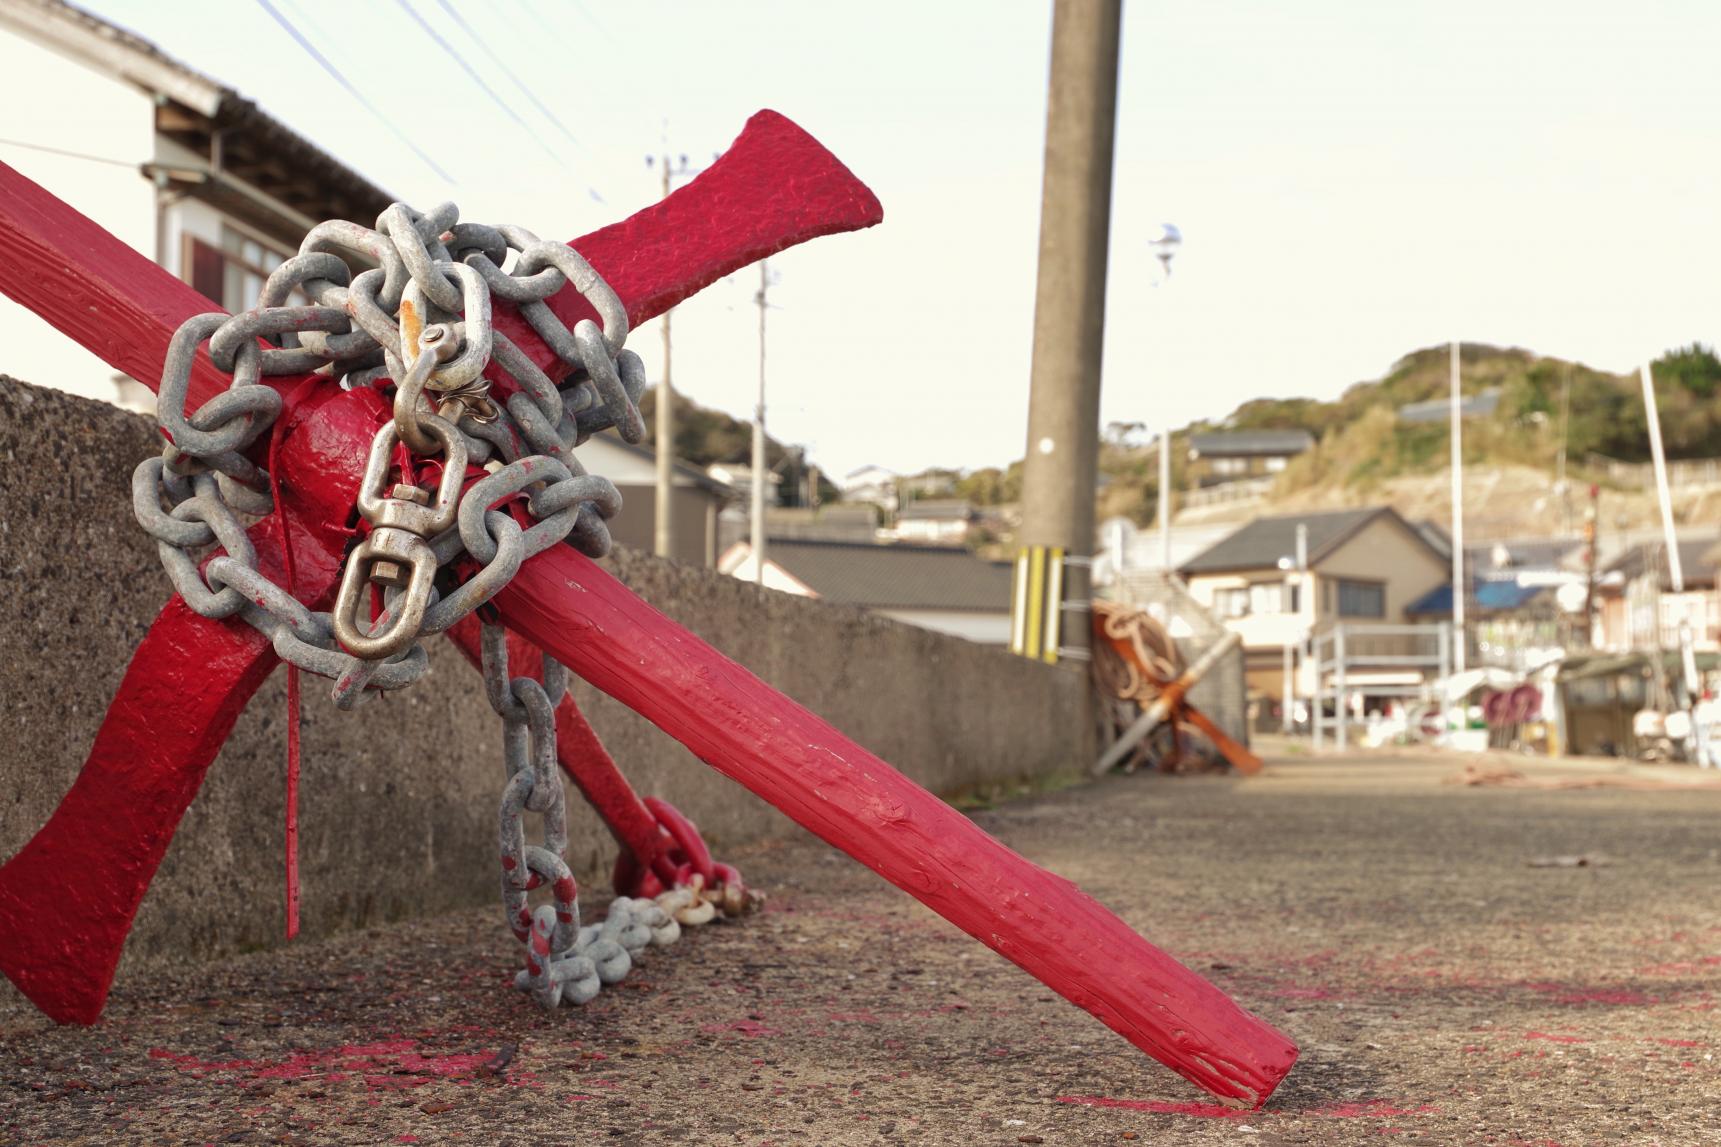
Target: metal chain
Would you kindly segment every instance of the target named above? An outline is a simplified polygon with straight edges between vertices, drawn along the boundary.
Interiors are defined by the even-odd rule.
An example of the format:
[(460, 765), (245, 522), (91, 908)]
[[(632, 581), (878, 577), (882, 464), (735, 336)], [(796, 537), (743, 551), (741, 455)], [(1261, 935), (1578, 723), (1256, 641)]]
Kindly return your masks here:
[[(486, 696), (502, 720), (506, 781), (500, 806), (499, 846), (504, 919), (524, 947), (524, 967), (516, 976), (514, 985), (546, 1008), (583, 1004), (595, 997), (603, 986), (621, 981), (644, 948), (668, 946), (679, 938), (682, 926), (705, 924), (719, 915), (717, 902), (703, 898), (700, 876), (653, 899), (616, 897), (603, 921), (581, 927), (577, 885), (565, 860), (567, 838), (565, 793), (556, 765), (554, 710), (567, 688), (567, 670), (545, 655), (541, 680), (510, 676), (506, 632), (487, 620), (482, 624), (481, 657)], [(542, 845), (526, 845), (524, 822), (527, 811), (541, 815)], [(529, 908), (527, 894), (540, 886), (552, 889), (553, 903)]]
[[(284, 661), (335, 681), (333, 696), (342, 709), (418, 680), (429, 667), (420, 639), (452, 627), (505, 587), (526, 559), (565, 539), (592, 557), (609, 552), (608, 522), (622, 507), (613, 482), (585, 472), (572, 451), (592, 434), (613, 426), (626, 442), (642, 441), (643, 364), (624, 347), (629, 319), (618, 296), (577, 252), (516, 227), (461, 223), (453, 203), (422, 214), (396, 202), (369, 229), (344, 220), (320, 223), (266, 281), (257, 307), (238, 315), (200, 314), (184, 322), (171, 341), (159, 394), (158, 419), (169, 446), (134, 470), (131, 496), (137, 521), (156, 541), (165, 571), (188, 607), (208, 618), (240, 617), (264, 634)], [(545, 656), (542, 681), (509, 676), (505, 632), (487, 620), (482, 627), (482, 665), (487, 698), (502, 720), (506, 779), (499, 818), (502, 900), (509, 926), (527, 951), (515, 984), (545, 1007), (583, 1003), (625, 976), (643, 948), (674, 943), (684, 927), (739, 913), (748, 904), (737, 875), (709, 892), (696, 872), (654, 899), (618, 897), (603, 921), (581, 927), (576, 883), (567, 864), (566, 796), (557, 768), (554, 712), (568, 685), (565, 667)], [(252, 450), (282, 411), (282, 396), (262, 378), (304, 372), (338, 379), (344, 388), (392, 386), (394, 415), (373, 437), (355, 507), (371, 529), (347, 557), (333, 612), (313, 612), (260, 571), (244, 520), (274, 510), (270, 479)], [(569, 372), (560, 385), (491, 323), (491, 298), (510, 300)], [(228, 390), (189, 414), (185, 407), (196, 350), (207, 341), (213, 364), (233, 377)], [(543, 301), (571, 282), (602, 321), (581, 320), (570, 330)], [(498, 405), (483, 374), (494, 361), (520, 388)], [(478, 568), (444, 595), (436, 586), (441, 574), (465, 556)], [(525, 844), (525, 814), (542, 818), (542, 844)], [(529, 908), (529, 891), (550, 887), (554, 903)], [(489, 472), (462, 492), (470, 464)], [(381, 591), (383, 609), (370, 620), (373, 588)], [(286, 305), (295, 290), (314, 304)]]
[[(593, 433), (613, 426), (630, 443), (645, 435), (637, 403), (644, 386), (643, 364), (624, 347), (629, 321), (620, 299), (577, 252), (518, 227), (461, 223), (451, 202), (423, 215), (398, 202), (379, 215), (374, 229), (343, 221), (324, 222), (308, 232), (299, 252), (270, 274), (256, 307), (239, 315), (205, 314), (186, 320), (173, 338), (164, 368), (157, 418), (170, 446), (133, 472), (133, 511), (157, 546), (169, 579), (191, 608), (208, 617), (241, 616), (265, 634), (285, 661), (336, 681), (334, 696), (343, 709), (417, 680), (429, 665), (417, 641), (452, 626), (505, 586), (523, 560), (564, 539), (593, 557), (609, 550), (607, 522), (621, 507), (610, 480), (584, 472), (572, 450)], [(308, 372), (339, 379), (344, 387), (392, 385), (395, 417), (373, 439), (357, 506), (371, 529), (347, 560), (333, 612), (309, 612), (260, 572), (240, 518), (272, 510), (269, 476), (248, 454), (278, 416), (283, 400), (264, 377)], [(560, 386), (490, 322), (492, 295), (513, 301), (569, 372)], [(185, 405), (196, 350), (206, 341), (215, 366), (233, 375), (229, 389), (188, 415)], [(602, 324), (582, 319), (570, 330), (543, 301), (570, 283), (596, 308)], [(466, 555), (481, 567), (445, 597), (436, 588), (441, 570)], [(510, 374), (521, 388), (499, 406), (484, 372), (493, 361)], [(492, 506), (522, 493), (533, 521), (527, 529)], [(462, 494), (468, 464), (485, 465), (491, 474)], [(382, 590), (384, 611), (370, 620), (372, 587)], [(215, 544), (227, 552), (198, 569), (200, 557)], [(286, 305), (296, 290), (315, 304)], [(417, 473), (436, 476), (428, 490)]]

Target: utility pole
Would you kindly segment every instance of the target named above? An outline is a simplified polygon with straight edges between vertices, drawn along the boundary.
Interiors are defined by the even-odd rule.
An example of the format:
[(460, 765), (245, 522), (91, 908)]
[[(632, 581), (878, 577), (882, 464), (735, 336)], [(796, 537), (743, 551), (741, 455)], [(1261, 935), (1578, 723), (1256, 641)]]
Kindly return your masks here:
[(1091, 572), (1097, 468), (1100, 378), (1116, 107), (1121, 0), (1054, 0), (1027, 449), (1024, 468), (1022, 545), (1016, 563), (1011, 650), (1042, 661), (1090, 657)]
[[(1646, 362), (1640, 367), (1640, 374), (1666, 549), (1670, 587), (1673, 594), (1682, 597), (1685, 590), (1681, 557), (1675, 527), (1666, 464), (1651, 366)], [(1698, 764), (1707, 768), (1710, 764), (1707, 749), (1707, 731), (1696, 715), (1702, 699), (1701, 679), (1696, 667), (1690, 621), (1682, 601), (1679, 628), (1679, 641), (1688, 710), (1690, 714), (1693, 743)], [(1657, 649), (1660, 648), (1660, 628), (1658, 615)]]
[(1567, 477), (1567, 446), (1569, 438), (1569, 421), (1571, 378), (1571, 367), (1568, 363), (1563, 374), (1561, 399), (1560, 440), (1557, 457), (1557, 472), (1555, 488), (1561, 499), (1564, 513), (1564, 534), (1570, 536), (1572, 525), (1572, 504)]
[[(674, 544), (673, 515), (674, 422), (674, 395), (671, 364), (671, 322), (674, 311), (673, 306), (661, 315), (662, 355), (663, 360), (662, 377), (656, 397), (655, 425), (656, 466), (654, 513), (654, 552), (661, 557), (672, 557)], [(692, 174), (685, 154), (674, 161), (666, 150), (660, 157), (647, 157), (648, 166), (655, 162), (661, 168), (661, 198), (665, 199), (671, 194), (673, 176)]]
[(1172, 576), (1171, 515), (1171, 429), (1167, 426), (1161, 430), (1159, 465), (1158, 525), (1160, 540), (1162, 570), (1166, 577)]
[(751, 550), (755, 565), (756, 584), (763, 586), (766, 554), (765, 519), (765, 488), (767, 477), (765, 461), (766, 330), (767, 294), (769, 283), (768, 262), (760, 260), (760, 284), (756, 299), (759, 310), (759, 371), (758, 392), (752, 436), (752, 478), (750, 491), (751, 511)]
[(1586, 590), (1584, 608), (1584, 642), (1586, 647), (1595, 648), (1595, 595), (1598, 560), (1599, 526), (1599, 485), (1592, 482), (1588, 488), (1588, 505), (1585, 512), (1583, 538), (1585, 544)]
[(1452, 587), (1454, 632), (1453, 665), (1455, 673), (1465, 672), (1467, 660), (1467, 641), (1465, 621), (1466, 588), (1463, 519), (1462, 452), (1462, 415), (1460, 341), (1450, 343), (1450, 408), (1452, 528)]

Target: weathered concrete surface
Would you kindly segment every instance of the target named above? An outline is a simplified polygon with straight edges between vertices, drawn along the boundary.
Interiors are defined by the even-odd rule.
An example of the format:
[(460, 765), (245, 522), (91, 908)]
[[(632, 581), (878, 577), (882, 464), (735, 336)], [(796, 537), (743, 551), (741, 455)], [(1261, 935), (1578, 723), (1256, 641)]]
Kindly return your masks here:
[[(150, 422), (117, 409), (0, 378), (0, 572), (9, 591), (0, 636), (0, 859), (9, 856), (43, 823), (75, 776), (133, 649), (169, 593), (152, 546), (130, 517), (129, 474), (137, 461), (160, 448)], [(1092, 752), (1078, 675), (836, 606), (769, 592), (699, 569), (620, 550), (610, 567), (644, 598), (934, 791), (954, 794), (1037, 776)], [(312, 935), (494, 901), (495, 818), (501, 778), (500, 729), (471, 670), (450, 646), (435, 642), (433, 675), (410, 690), (353, 714), (337, 712), (314, 681), (307, 684), (301, 805), (304, 927)], [(192, 806), (139, 915), (123, 970), (147, 956), (245, 950), (278, 942), (284, 914), (281, 868), (285, 711), (283, 675), (278, 672), (251, 703)], [(582, 686), (577, 695), (609, 748), (642, 792), (668, 797), (697, 821), (720, 852), (792, 831), (789, 821), (703, 765), (632, 712)], [(588, 882), (607, 871), (615, 846), (583, 806), (571, 823), (575, 872)]]
[[(1721, 849), (1721, 792), (1522, 791), (1441, 785), (1461, 762), (1402, 753), (1388, 758), (1273, 760), (1259, 779), (1122, 777), (980, 812), (976, 819), (1016, 848), (1083, 884), (1145, 933), (1302, 1043), (1303, 1059), (1263, 1113), (1228, 1113), (894, 889), (815, 842), (747, 851), (743, 860), (772, 893), (764, 915), (699, 932), (584, 1010), (547, 1016), (502, 986), (510, 965), (497, 911), (466, 911), (178, 971), (157, 970), (121, 985), (102, 1029), (55, 1029), (22, 1005), (0, 1002), (0, 1142), (580, 1143), (785, 1144), (1296, 1144), (1695, 1145), (1721, 1142)], [(1583, 853), (1612, 863), (1582, 868), (1531, 868), (1536, 857)], [(509, 1047), (513, 1058), (498, 1074), (481, 1070)]]

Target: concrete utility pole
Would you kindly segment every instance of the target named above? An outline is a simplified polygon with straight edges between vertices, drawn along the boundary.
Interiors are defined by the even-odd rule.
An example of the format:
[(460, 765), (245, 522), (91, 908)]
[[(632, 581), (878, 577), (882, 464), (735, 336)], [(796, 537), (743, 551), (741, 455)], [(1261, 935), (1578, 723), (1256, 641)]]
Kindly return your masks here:
[(752, 476), (750, 492), (751, 510), (751, 550), (755, 565), (755, 581), (763, 586), (766, 554), (765, 517), (765, 488), (767, 477), (765, 459), (766, 332), (767, 293), (769, 282), (768, 263), (762, 260), (760, 264), (760, 284), (756, 299), (759, 310), (759, 379), (752, 438)]
[[(663, 367), (661, 380), (656, 397), (655, 424), (656, 465), (654, 514), (654, 552), (661, 557), (673, 557), (674, 397), (671, 364), (671, 322), (674, 308), (669, 308), (661, 317)], [(656, 161), (661, 168), (661, 198), (668, 198), (672, 188), (672, 176), (691, 174), (686, 155), (679, 157), (678, 165), (666, 151), (661, 157), (647, 157), (648, 165)]]
[(1462, 450), (1462, 401), (1461, 394), (1460, 341), (1450, 343), (1450, 409), (1452, 529), (1452, 586), (1454, 637), (1453, 660), (1454, 672), (1461, 673), (1466, 670), (1467, 642), (1465, 623), (1466, 586), (1463, 521)]
[(1115, 121), (1121, 0), (1055, 0), (1054, 6), (1028, 436), (1023, 482), (1023, 524), (1012, 650), (1045, 660), (1089, 657), (1092, 550), (1094, 546), (1100, 379)]
[[(673, 311), (670, 307), (662, 316), (663, 366), (655, 413), (656, 476), (654, 512), (654, 552), (661, 557), (672, 557), (673, 541), (673, 486), (674, 398), (671, 363), (671, 323)], [(662, 163), (662, 199), (670, 194), (671, 168), (666, 154)]]

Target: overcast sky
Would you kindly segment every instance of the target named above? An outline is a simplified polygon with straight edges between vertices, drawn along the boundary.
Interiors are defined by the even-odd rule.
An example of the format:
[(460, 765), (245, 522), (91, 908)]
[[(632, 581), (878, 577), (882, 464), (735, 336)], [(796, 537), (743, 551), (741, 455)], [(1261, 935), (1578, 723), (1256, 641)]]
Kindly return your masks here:
[[(1125, 17), (1102, 417), (1181, 425), (1262, 395), (1331, 397), (1413, 349), (1453, 338), (1518, 345), (1620, 371), (1676, 343), (1716, 340), (1721, 249), (1721, 5), (1708, 0), (1398, 0), (1129, 0)], [(816, 135), (878, 192), (887, 216), (878, 229), (816, 242), (780, 257), (770, 324), (770, 428), (839, 473), (872, 461), (905, 471), (936, 464), (978, 468), (1021, 456), (1025, 427), (1050, 18), (1046, 0), (671, 3), (666, 0), (446, 0), (567, 128), (554, 127), (436, 0), (405, 0), (473, 65), (525, 126), (513, 122), (415, 23), (401, 0), (273, 0), (395, 126), (352, 104), (255, 1), (88, 0), (86, 5), (250, 97), (398, 196), (422, 207), (452, 197), (470, 219), (513, 222), (567, 239), (635, 210), (658, 194), (644, 156), (663, 147), (707, 162), (761, 106), (780, 110)], [(677, 311), (675, 377), (696, 401), (747, 416), (756, 379), (755, 275), (743, 273)], [(1187, 238), (1170, 283), (1156, 289), (1143, 238), (1159, 220), (1177, 222)], [(630, 340), (656, 374), (661, 353), (654, 323)], [(436, 157), (452, 186), (396, 138), (396, 130)]]

